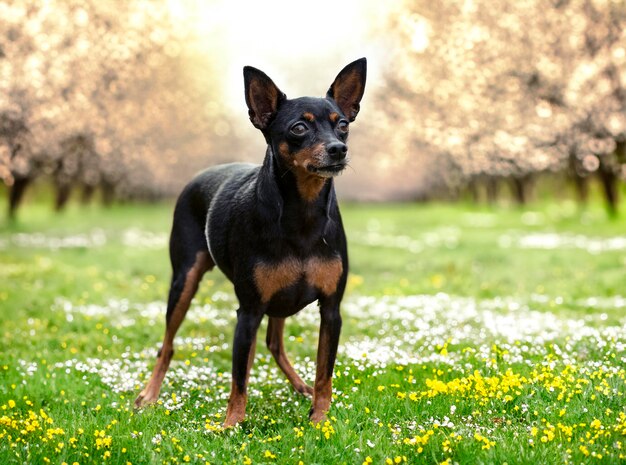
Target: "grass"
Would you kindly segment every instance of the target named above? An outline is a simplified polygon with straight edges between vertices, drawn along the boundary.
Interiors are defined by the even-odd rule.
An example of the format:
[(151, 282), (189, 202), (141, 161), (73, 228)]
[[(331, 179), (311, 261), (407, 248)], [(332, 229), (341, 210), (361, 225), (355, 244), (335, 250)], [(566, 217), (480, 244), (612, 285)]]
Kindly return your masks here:
[[(157, 405), (135, 413), (131, 404), (150, 372), (163, 332), (164, 301), (170, 276), (166, 245), (172, 205), (73, 208), (59, 216), (36, 204), (25, 208), (18, 224), (0, 224), (0, 463), (104, 464), (183, 463), (377, 464), (402, 463), (454, 464), (622, 463), (626, 462), (626, 297), (623, 290), (626, 242), (624, 219), (611, 220), (595, 205), (584, 211), (564, 202), (535, 205), (531, 210), (489, 209), (455, 205), (344, 205), (342, 210), (350, 244), (351, 274), (343, 307), (344, 327), (334, 382), (335, 399), (326, 424), (314, 426), (306, 418), (311, 403), (293, 392), (260, 342), (251, 379), (247, 421), (237, 428), (221, 430), (230, 384), (230, 349), (236, 304), (231, 285), (216, 271), (206, 276), (176, 342), (176, 354)], [(318, 318), (312, 306), (286, 322), (286, 348), (297, 370), (312, 383)]]

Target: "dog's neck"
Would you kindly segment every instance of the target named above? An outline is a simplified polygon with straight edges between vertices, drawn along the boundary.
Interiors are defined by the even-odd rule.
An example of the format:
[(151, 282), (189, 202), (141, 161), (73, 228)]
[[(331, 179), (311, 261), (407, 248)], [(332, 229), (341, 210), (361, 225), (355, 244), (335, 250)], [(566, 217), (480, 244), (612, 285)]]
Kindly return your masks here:
[(314, 201), (305, 201), (297, 193), (295, 175), (290, 171), (283, 168), (275, 157), (272, 147), (268, 146), (263, 164), (262, 164), (257, 187), (257, 196), (263, 207), (273, 211), (277, 226), (279, 230), (284, 210), (294, 213), (304, 221), (317, 217), (321, 214), (325, 218), (324, 235), (332, 222), (331, 217), (331, 211), (336, 202), (333, 178), (329, 178), (317, 197)]
[(333, 197), (334, 185), (333, 178), (320, 178), (320, 188), (314, 195), (305, 198), (299, 190), (298, 181), (295, 173), (282, 164), (271, 145), (268, 145), (262, 169), (267, 177), (273, 180), (285, 205), (298, 206), (305, 210), (316, 209), (327, 204)]

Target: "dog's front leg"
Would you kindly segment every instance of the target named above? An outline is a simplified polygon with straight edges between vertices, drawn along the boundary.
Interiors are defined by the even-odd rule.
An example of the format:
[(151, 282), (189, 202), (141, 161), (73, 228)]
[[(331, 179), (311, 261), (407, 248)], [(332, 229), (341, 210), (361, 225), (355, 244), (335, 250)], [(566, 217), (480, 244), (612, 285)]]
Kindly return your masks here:
[(248, 310), (241, 308), (237, 311), (237, 322), (233, 345), (232, 378), (231, 390), (224, 427), (231, 427), (244, 420), (247, 400), (247, 387), (249, 375), (255, 351), (256, 335), (259, 326), (263, 317), (263, 313)]
[(324, 420), (330, 407), (332, 396), (332, 379), (341, 329), (342, 321), (339, 309), (339, 300), (332, 298), (327, 298), (320, 301), (320, 310), (321, 318), (317, 358), (316, 377), (314, 386), (313, 401), (311, 410), (309, 415), (312, 422), (318, 423)]

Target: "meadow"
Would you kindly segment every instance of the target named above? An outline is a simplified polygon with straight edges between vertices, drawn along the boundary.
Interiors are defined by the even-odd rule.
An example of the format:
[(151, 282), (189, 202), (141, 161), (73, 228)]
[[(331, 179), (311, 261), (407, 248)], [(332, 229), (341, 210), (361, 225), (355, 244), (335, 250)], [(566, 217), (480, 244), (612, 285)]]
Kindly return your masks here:
[[(175, 342), (176, 352), (157, 405), (136, 412), (131, 404), (151, 371), (164, 329), (165, 299), (171, 274), (166, 248), (172, 205), (123, 205), (105, 209), (74, 206), (59, 216), (40, 205), (27, 205), (16, 224), (0, 223), (0, 464), (295, 464), (626, 464), (626, 219), (609, 219), (597, 204), (583, 210), (568, 201), (550, 201), (523, 210), (462, 205), (342, 205), (349, 242), (351, 272), (343, 307), (344, 325), (334, 379), (334, 401), (326, 423), (314, 425), (308, 421), (309, 400), (294, 393), (263, 344), (266, 322), (262, 326), (251, 376), (247, 419), (240, 427), (221, 429), (230, 386), (231, 343), (237, 304), (230, 284), (216, 271), (207, 274)], [(286, 349), (297, 371), (312, 384), (319, 317), (314, 305), (286, 321)]]

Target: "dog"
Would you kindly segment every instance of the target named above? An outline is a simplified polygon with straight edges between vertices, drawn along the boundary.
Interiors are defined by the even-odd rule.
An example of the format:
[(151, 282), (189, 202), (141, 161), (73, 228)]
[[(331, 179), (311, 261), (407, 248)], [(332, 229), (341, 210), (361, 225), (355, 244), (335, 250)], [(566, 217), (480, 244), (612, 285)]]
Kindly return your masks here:
[[(232, 354), (232, 383), (224, 427), (231, 427), (244, 420), (247, 401), (247, 387), (250, 369), (254, 358), (257, 331), (265, 314), (269, 317), (266, 343), (275, 360), (297, 392), (313, 398), (308, 418), (315, 423), (323, 422), (331, 405), (333, 373), (342, 323), (340, 305), (346, 284), (348, 269), (347, 244), (332, 179), (346, 168), (348, 161), (347, 141), (350, 125), (358, 114), (366, 80), (366, 58), (348, 64), (337, 76), (324, 98), (304, 97), (289, 99), (264, 72), (249, 66), (244, 67), (245, 98), (251, 123), (261, 131), (267, 143), (263, 165), (236, 163), (214, 166), (200, 173), (184, 189), (176, 202), (169, 248), (173, 272), (167, 307), (165, 336), (151, 377), (135, 401), (136, 408), (155, 402), (173, 354), (173, 339), (184, 318), (204, 273), (217, 266), (233, 284), (239, 302)], [(283, 334), (285, 319), (317, 300), (321, 315), (314, 387), (308, 386), (294, 370), (284, 351)]]

